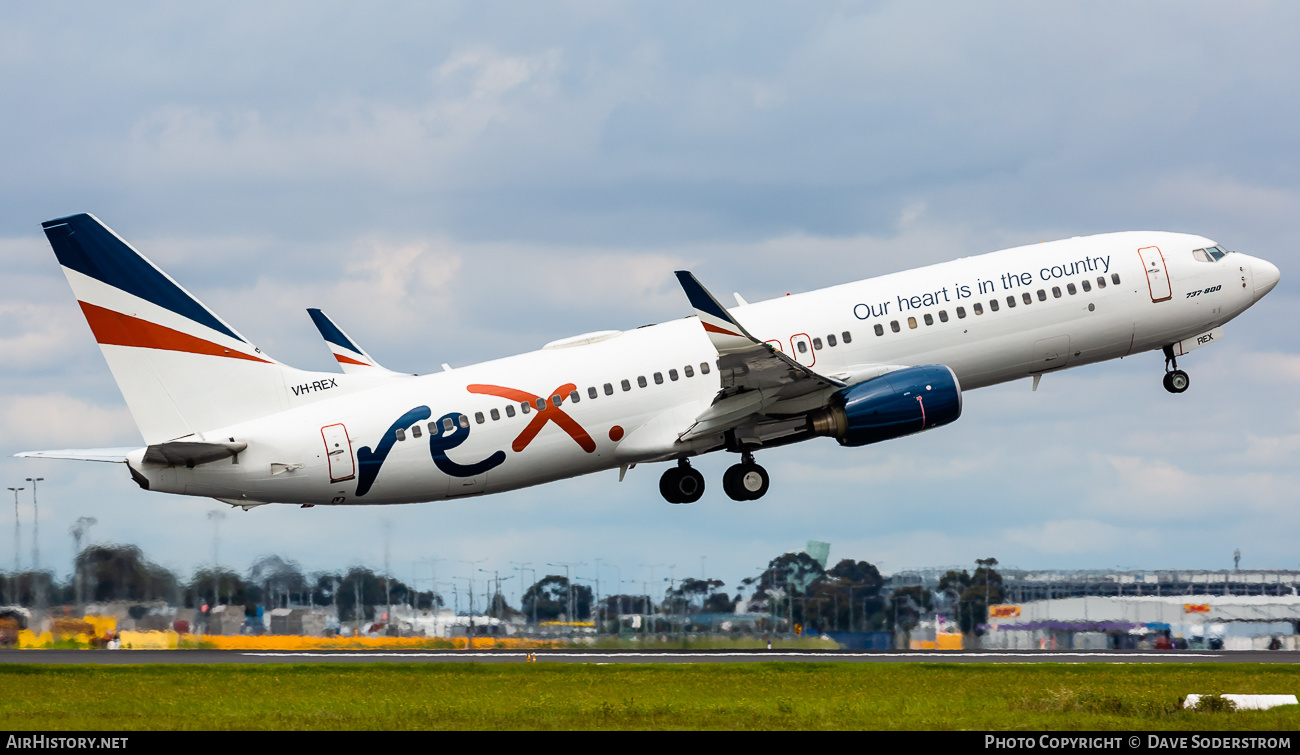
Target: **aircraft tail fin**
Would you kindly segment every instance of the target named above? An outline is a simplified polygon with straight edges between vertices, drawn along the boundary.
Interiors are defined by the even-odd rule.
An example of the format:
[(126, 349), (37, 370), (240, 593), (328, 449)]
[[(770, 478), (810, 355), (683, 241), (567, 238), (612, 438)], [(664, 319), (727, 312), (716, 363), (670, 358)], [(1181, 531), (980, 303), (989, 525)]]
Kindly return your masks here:
[(308, 313), (338, 363), (345, 374), (396, 374), (382, 366), (352, 339), (319, 308), (308, 308)]
[(91, 214), (80, 214), (44, 222), (43, 228), (146, 444), (152, 445), (213, 430), (281, 411), (302, 400), (316, 400), (318, 391), (300, 390), (315, 378), (330, 379), (322, 373), (307, 373), (285, 366), (264, 353), (139, 252)]

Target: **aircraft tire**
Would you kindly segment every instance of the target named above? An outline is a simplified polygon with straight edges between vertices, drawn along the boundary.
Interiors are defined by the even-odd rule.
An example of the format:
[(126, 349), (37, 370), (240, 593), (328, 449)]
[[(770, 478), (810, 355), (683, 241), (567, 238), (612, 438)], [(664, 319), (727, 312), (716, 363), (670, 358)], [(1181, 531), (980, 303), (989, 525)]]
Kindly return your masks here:
[(1166, 374), (1164, 383), (1166, 390), (1172, 393), (1179, 394), (1185, 392), (1188, 388), (1190, 384), (1190, 380), (1188, 374), (1181, 370), (1175, 370)]
[(703, 474), (693, 468), (681, 469), (677, 484), (677, 493), (680, 498), (680, 503), (693, 504), (702, 497), (705, 489), (705, 480)]
[(723, 477), (723, 485), (724, 491), (729, 498), (736, 501), (741, 501), (748, 500), (744, 491), (740, 484), (740, 477), (746, 467), (742, 464), (735, 464), (727, 469)]
[(673, 504), (683, 503), (678, 492), (680, 486), (678, 480), (681, 477), (682, 471), (679, 467), (672, 467), (665, 471), (660, 480), (660, 490), (661, 494), (666, 501)]

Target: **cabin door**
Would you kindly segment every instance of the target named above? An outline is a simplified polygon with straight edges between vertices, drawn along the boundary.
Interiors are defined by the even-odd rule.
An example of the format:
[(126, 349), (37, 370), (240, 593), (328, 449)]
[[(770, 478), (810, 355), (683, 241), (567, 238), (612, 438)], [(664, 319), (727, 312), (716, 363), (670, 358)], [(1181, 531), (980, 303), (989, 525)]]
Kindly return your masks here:
[(327, 453), (330, 478), (332, 483), (352, 479), (355, 475), (355, 462), (351, 445), (345, 426), (340, 423), (323, 427), (321, 432)]
[(1172, 297), (1171, 285), (1163, 255), (1157, 247), (1146, 247), (1138, 251), (1143, 263), (1149, 286), (1151, 301), (1156, 302), (1167, 300)]
[(791, 337), (791, 356), (800, 364), (811, 367), (815, 362), (815, 353), (812, 342), (809, 336), (805, 334), (797, 334)]

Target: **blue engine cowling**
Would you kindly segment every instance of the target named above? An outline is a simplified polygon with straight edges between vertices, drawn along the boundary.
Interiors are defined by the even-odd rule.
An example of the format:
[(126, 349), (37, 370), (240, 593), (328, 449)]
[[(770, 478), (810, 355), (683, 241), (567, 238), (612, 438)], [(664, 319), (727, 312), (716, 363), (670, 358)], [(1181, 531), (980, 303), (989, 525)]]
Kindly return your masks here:
[(844, 389), (833, 395), (828, 410), (813, 421), (818, 434), (833, 435), (843, 446), (860, 446), (904, 436), (950, 423), (960, 416), (962, 408), (961, 390), (953, 370), (943, 365), (925, 365), (898, 370)]

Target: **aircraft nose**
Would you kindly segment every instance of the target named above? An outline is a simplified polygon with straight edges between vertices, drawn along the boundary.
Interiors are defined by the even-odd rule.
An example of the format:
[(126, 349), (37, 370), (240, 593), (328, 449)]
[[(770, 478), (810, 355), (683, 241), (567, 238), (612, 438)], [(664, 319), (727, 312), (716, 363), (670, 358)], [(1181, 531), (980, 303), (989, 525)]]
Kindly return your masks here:
[(1251, 265), (1254, 284), (1254, 300), (1257, 301), (1272, 290), (1280, 280), (1280, 271), (1274, 264), (1258, 258), (1254, 258)]

